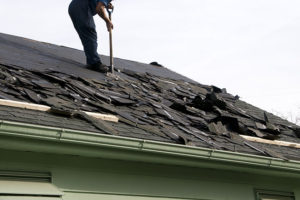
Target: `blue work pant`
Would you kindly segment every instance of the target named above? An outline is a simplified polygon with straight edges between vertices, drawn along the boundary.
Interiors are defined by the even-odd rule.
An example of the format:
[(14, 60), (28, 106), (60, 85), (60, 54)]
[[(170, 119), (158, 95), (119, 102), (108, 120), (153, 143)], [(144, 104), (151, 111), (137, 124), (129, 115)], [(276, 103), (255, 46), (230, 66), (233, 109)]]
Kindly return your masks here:
[(87, 64), (90, 65), (101, 62), (101, 60), (97, 52), (98, 43), (97, 42), (97, 35), (95, 23), (93, 17), (92, 11), (89, 5), (89, 1), (87, 0), (72, 0), (72, 1), (69, 6), (69, 14), (72, 20), (74, 26), (81, 40), (84, 50), (86, 56)]

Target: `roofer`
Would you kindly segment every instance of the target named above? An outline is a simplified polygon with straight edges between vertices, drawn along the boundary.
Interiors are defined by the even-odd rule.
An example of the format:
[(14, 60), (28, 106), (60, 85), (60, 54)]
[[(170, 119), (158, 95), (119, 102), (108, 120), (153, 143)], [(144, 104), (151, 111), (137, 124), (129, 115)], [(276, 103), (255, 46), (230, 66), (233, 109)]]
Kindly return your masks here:
[(69, 14), (76, 30), (80, 38), (83, 45), (84, 51), (86, 56), (87, 68), (93, 70), (98, 71), (104, 73), (109, 71), (109, 67), (103, 64), (99, 55), (97, 52), (98, 43), (97, 42), (97, 35), (96, 28), (93, 16), (97, 14), (105, 21), (108, 31), (113, 30), (113, 25), (107, 15), (106, 10), (107, 8), (111, 9), (114, 7), (111, 3), (112, 0), (72, 0), (69, 6)]

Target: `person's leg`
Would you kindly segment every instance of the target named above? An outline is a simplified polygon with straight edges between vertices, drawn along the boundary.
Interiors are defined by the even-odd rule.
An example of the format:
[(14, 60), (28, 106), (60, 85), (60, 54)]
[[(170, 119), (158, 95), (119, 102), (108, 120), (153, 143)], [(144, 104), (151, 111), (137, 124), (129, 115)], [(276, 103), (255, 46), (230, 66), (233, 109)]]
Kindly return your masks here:
[(89, 7), (88, 2), (87, 0), (73, 0), (70, 5), (69, 8), (69, 13), (75, 28), (80, 38), (83, 45), (88, 65), (92, 65), (97, 63), (101, 63), (101, 60), (97, 52), (97, 36), (96, 29), (94, 21), (93, 16)]

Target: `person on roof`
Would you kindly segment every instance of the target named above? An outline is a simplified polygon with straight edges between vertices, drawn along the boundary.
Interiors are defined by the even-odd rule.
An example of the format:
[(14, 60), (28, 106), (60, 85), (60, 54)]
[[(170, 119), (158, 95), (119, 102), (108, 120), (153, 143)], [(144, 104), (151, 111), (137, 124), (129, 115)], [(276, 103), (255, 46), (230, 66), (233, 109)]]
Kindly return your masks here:
[(111, 9), (114, 7), (111, 3), (112, 0), (72, 0), (72, 2), (70, 3), (68, 11), (74, 26), (80, 38), (83, 45), (84, 51), (86, 56), (87, 68), (93, 70), (98, 71), (104, 73), (109, 71), (109, 68), (103, 64), (99, 55), (97, 52), (98, 43), (97, 42), (97, 35), (95, 23), (93, 17), (97, 14), (106, 22), (107, 30), (109, 31), (113, 29), (113, 25), (107, 15), (106, 10), (107, 8)]

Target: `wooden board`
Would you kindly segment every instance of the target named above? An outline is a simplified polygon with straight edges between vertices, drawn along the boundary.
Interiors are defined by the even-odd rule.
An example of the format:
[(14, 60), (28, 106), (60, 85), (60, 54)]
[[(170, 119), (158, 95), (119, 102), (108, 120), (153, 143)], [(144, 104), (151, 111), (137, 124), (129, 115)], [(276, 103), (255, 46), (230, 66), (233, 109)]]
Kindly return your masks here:
[[(32, 110), (48, 112), (51, 108), (49, 106), (39, 105), (40, 104), (35, 104), (24, 102), (15, 101), (9, 100), (0, 99), (0, 105), (4, 106), (20, 108)], [(118, 122), (119, 121), (118, 117), (117, 117), (113, 115), (104, 114), (88, 112), (84, 112), (88, 115), (102, 120), (114, 122)]]
[(300, 144), (299, 143), (295, 143), (283, 141), (275, 140), (269, 140), (263, 139), (256, 137), (241, 135), (240, 136), (249, 141), (261, 143), (270, 144), (274, 145), (290, 147), (295, 148), (300, 148)]

